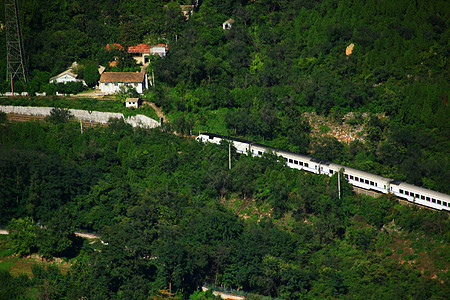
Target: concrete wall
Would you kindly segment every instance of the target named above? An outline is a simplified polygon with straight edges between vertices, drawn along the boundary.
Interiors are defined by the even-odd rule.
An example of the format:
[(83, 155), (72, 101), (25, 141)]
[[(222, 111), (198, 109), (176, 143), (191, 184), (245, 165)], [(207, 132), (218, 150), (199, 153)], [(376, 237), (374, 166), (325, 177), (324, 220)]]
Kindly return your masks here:
[[(134, 127), (153, 128), (160, 126), (159, 122), (153, 119), (146, 116), (142, 115), (131, 116), (125, 119), (124, 115), (121, 113), (101, 112), (95, 111), (90, 111), (74, 109), (69, 109), (76, 119), (84, 121), (89, 121), (101, 123), (107, 123), (110, 118), (120, 118), (126, 120), (124, 121)], [(10, 113), (26, 115), (48, 116), (53, 108), (51, 107), (40, 107), (18, 106), (0, 106), (0, 110), (6, 113)]]

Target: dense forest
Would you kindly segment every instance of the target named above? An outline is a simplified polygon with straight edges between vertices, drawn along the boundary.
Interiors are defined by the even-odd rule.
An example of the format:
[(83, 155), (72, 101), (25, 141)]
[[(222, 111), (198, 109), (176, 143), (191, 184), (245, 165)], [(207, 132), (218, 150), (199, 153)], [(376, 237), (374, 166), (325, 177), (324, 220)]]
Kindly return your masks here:
[[(15, 91), (54, 93), (59, 88), (49, 84), (49, 78), (67, 69), (75, 60), (79, 64), (78, 75), (94, 87), (96, 67), (117, 59), (120, 63), (110, 72), (140, 69), (125, 51), (105, 51), (107, 43), (118, 43), (126, 47), (141, 43), (169, 45), (166, 57), (153, 57), (147, 71), (155, 73), (155, 85), (141, 96), (161, 107), (172, 123), (160, 130), (133, 129), (119, 120), (111, 120), (107, 127), (90, 127), (81, 135), (79, 125), (70, 121), (50, 118), (44, 123), (10, 123), (0, 114), (0, 226), (7, 226), (13, 234), (7, 239), (7, 247), (21, 257), (35, 252), (45, 257), (63, 257), (71, 262), (70, 272), (62, 273), (56, 268), (35, 268), (31, 279), (25, 276), (15, 277), (0, 267), (0, 298), (161, 298), (160, 290), (172, 290), (179, 298), (204, 299), (214, 297), (196, 290), (204, 284), (241, 291), (249, 298), (273, 297), (286, 299), (317, 298), (429, 298), (444, 299), (448, 296), (449, 214), (401, 206), (391, 197), (369, 198), (355, 195), (344, 181), (341, 200), (337, 193), (337, 177), (321, 177), (286, 168), (269, 154), (263, 159), (234, 154), (231, 171), (228, 167), (228, 145), (201, 145), (193, 140), (167, 133), (191, 134), (201, 130), (249, 139), (279, 148), (310, 155), (449, 194), (450, 160), (449, 76), (450, 2), (444, 0), (418, 1), (397, 0), (337, 1), (210, 0), (173, 2), (157, 0), (18, 0), (29, 80), (27, 84), (15, 83)], [(364, 127), (364, 140), (343, 144), (335, 138), (314, 136), (304, 114), (314, 112), (339, 124), (344, 122)], [(0, 93), (10, 90), (6, 75), (6, 41), (4, 0), (0, 0)], [(73, 235), (75, 229), (98, 232), (103, 242), (91, 244)], [(58, 98), (31, 97), (18, 100), (16, 106), (58, 102)], [(197, 4), (188, 20), (183, 15), (179, 5)], [(224, 30), (221, 24), (232, 18), (232, 28)], [(343, 116), (352, 111), (354, 118), (345, 122)], [(92, 110), (94, 102), (77, 104)], [(59, 103), (69, 108), (70, 98)]]
[[(204, 284), (244, 291), (248, 298), (261, 299), (261, 295), (287, 299), (310, 298), (427, 298), (444, 299), (448, 294), (448, 248), (450, 225), (447, 213), (407, 207), (388, 197), (374, 198), (354, 195), (351, 186), (342, 180), (342, 197), (338, 198), (337, 175), (330, 178), (287, 168), (269, 153), (263, 158), (232, 154), (232, 169), (228, 169), (228, 145), (203, 145), (189, 138), (177, 137), (157, 129), (150, 131), (132, 128), (120, 120), (111, 120), (108, 127), (89, 127), (81, 134), (78, 123), (53, 118), (46, 123), (2, 123), (0, 139), (0, 220), (11, 232), (7, 242), (15, 252), (23, 256), (36, 252), (45, 257), (67, 257), (72, 264), (69, 272), (64, 274), (54, 268), (34, 267), (32, 280), (25, 276), (15, 279), (6, 270), (0, 271), (0, 295), (9, 299), (24, 296), (31, 297), (107, 299), (115, 298), (142, 299), (157, 295), (161, 289), (172, 289), (180, 298), (205, 299), (209, 296), (195, 291)], [(74, 229), (95, 230), (101, 237), (102, 243), (83, 241), (73, 235)]]

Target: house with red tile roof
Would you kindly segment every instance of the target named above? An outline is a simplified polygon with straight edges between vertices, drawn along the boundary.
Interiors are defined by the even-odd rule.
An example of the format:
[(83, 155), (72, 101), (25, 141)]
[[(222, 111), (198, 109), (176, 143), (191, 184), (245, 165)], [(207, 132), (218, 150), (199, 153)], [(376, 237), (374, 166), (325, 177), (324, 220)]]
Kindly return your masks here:
[(163, 44), (151, 45), (142, 43), (128, 48), (128, 53), (132, 54), (134, 59), (138, 62), (136, 63), (147, 64), (149, 61), (149, 56), (152, 55), (158, 55), (161, 57), (165, 56), (165, 55), (167, 51), (168, 50), (167, 45)]

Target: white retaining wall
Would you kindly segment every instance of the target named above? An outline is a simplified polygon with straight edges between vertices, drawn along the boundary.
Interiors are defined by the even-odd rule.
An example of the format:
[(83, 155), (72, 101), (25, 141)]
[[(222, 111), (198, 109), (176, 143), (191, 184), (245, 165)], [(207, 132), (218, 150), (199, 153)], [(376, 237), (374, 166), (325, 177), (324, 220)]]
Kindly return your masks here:
[[(69, 109), (76, 119), (84, 121), (89, 121), (101, 123), (107, 123), (110, 118), (117, 118), (124, 119), (126, 123), (127, 123), (135, 127), (154, 128), (160, 126), (159, 122), (153, 119), (146, 116), (142, 115), (131, 116), (125, 119), (124, 115), (120, 113), (90, 111), (75, 109)], [(41, 107), (19, 106), (0, 106), (0, 110), (6, 113), (10, 113), (26, 115), (49, 116), (51, 111), (54, 107)]]

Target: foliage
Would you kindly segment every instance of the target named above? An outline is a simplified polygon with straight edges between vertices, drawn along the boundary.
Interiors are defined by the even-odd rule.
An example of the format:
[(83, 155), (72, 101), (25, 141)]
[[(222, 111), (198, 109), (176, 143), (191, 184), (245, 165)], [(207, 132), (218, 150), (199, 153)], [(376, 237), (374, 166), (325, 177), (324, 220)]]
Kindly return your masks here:
[(9, 232), (8, 241), (10, 245), (14, 252), (21, 256), (30, 254), (34, 251), (37, 245), (36, 233), (37, 231), (35, 224), (32, 222), (31, 218), (25, 217), (26, 218), (13, 219), (9, 222), (7, 227)]
[(47, 118), (46, 116), (46, 121), (56, 124), (61, 123), (65, 123), (74, 118), (72, 112), (71, 114), (70, 110), (64, 108), (60, 108), (56, 107), (58, 108), (53, 108), (50, 112), (50, 114)]
[[(232, 169), (228, 170), (228, 145), (204, 145), (156, 130), (133, 129), (121, 120), (111, 120), (108, 127), (87, 128), (82, 135), (73, 123), (44, 123), (6, 124), (0, 128), (0, 224), (26, 225), (29, 234), (34, 220), (47, 229), (16, 244), (26, 254), (37, 244), (46, 255), (79, 256), (67, 275), (51, 270), (34, 269), (34, 282), (2, 272), (1, 293), (26, 297), (26, 287), (34, 287), (42, 298), (135, 298), (158, 297), (162, 288), (186, 298), (205, 282), (267, 296), (289, 299), (346, 298), (353, 299), (448, 298), (448, 215), (402, 206), (386, 196), (374, 199), (353, 195), (351, 186), (342, 182), (342, 198), (337, 197), (337, 175), (330, 178), (287, 169), (270, 153), (263, 159), (232, 153)], [(219, 133), (238, 136), (300, 153), (314, 152), (315, 156), (449, 193), (448, 124), (448, 72), (447, 45), (449, 29), (449, 1), (364, 1), (360, 2), (324, 1), (202, 1), (187, 22), (176, 2), (158, 1), (45, 1), (19, 1), (30, 80), (27, 87), (17, 85), (16, 90), (60, 92), (69, 87), (48, 85), (48, 78), (64, 70), (70, 61), (108, 66), (109, 61), (118, 60), (117, 71), (139, 68), (125, 51), (105, 51), (106, 43), (121, 43), (124, 47), (159, 38), (170, 46), (166, 57), (151, 60), (156, 79), (150, 98), (168, 114), (174, 130), (184, 133), (215, 129)], [(371, 118), (364, 126), (369, 142), (344, 145), (332, 138), (315, 138), (301, 113), (312, 110), (326, 116), (354, 111), (371, 113)], [(72, 233), (74, 227), (98, 231), (103, 241), (77, 248)], [(244, 201), (254, 203), (254, 215), (238, 211), (240, 217), (225, 208)], [(29, 105), (34, 101), (44, 104), (71, 101), (48, 98), (40, 99), (14, 100)], [(89, 110), (101, 106), (108, 110), (111, 106), (90, 100), (75, 104)], [(230, 30), (222, 30), (221, 24), (231, 17), (235, 22)], [(5, 92), (9, 86), (0, 75), (0, 89)], [(6, 73), (6, 59), (1, 59), (0, 74)], [(351, 55), (344, 52), (350, 43), (355, 44)], [(349, 122), (363, 127), (358, 118)], [(7, 53), (3, 41), (0, 53)]]
[(97, 85), (98, 82), (100, 78), (100, 74), (99, 74), (97, 65), (93, 64), (90, 64), (86, 66), (83, 73), (83, 78), (86, 83), (89, 87), (93, 87), (93, 86)]
[[(426, 272), (434, 272), (442, 279), (448, 263), (438, 254), (431, 259), (441, 267), (435, 269), (431, 264), (419, 265), (429, 271), (422, 273), (418, 267), (400, 264), (401, 260), (423, 257), (425, 262), (432, 253), (447, 252), (449, 223), (447, 214), (405, 207), (386, 197), (372, 198), (354, 195), (351, 186), (341, 177), (341, 199), (338, 195), (337, 174), (331, 177), (315, 175), (286, 167), (272, 154), (268, 153), (262, 158), (232, 153), (232, 169), (228, 170), (228, 145), (202, 145), (192, 140), (155, 130), (134, 129), (119, 119), (112, 119), (107, 127), (89, 127), (81, 134), (78, 127), (68, 123), (62, 126), (49, 123), (10, 123), (1, 139), (1, 147), (13, 155), (3, 156), (1, 176), (3, 200), (13, 204), (19, 194), (20, 205), (2, 205), (4, 223), (16, 217), (10, 224), (27, 224), (27, 238), (16, 238), (15, 244), (26, 252), (37, 251), (45, 256), (78, 257), (68, 273), (64, 275), (52, 270), (33, 270), (34, 278), (17, 291), (22, 294), (32, 287), (44, 295), (73, 298), (90, 297), (111, 298), (117, 295), (127, 298), (144, 298), (149, 295), (160, 296), (160, 290), (167, 290), (182, 297), (211, 297), (194, 291), (205, 283), (275, 298), (311, 298), (338, 297), (359, 298), (369, 293), (382, 298), (396, 297), (400, 285), (402, 295), (414, 296), (418, 290), (425, 297), (446, 295), (446, 288)], [(244, 212), (233, 213), (224, 206), (239, 200), (253, 199), (255, 215), (243, 219)], [(74, 228), (96, 230), (102, 241), (80, 243), (73, 235)], [(414, 252), (402, 253), (394, 240), (415, 240)], [(35, 226), (30, 217), (41, 222)], [(259, 208), (269, 206), (265, 212)]]

